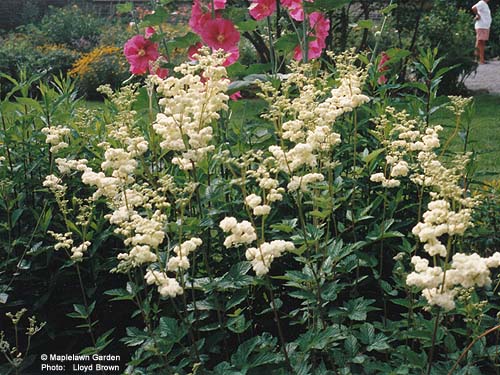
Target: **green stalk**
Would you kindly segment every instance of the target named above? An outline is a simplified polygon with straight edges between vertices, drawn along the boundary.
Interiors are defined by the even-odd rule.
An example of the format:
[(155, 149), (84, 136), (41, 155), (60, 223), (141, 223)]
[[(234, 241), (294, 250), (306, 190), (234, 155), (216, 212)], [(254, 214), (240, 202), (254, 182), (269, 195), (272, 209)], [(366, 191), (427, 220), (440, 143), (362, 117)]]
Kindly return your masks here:
[(274, 48), (274, 42), (272, 32), (271, 16), (267, 16), (268, 33), (269, 39), (270, 51), (270, 55), (272, 74), (273, 78), (276, 78), (277, 70), (276, 60), (276, 56)]

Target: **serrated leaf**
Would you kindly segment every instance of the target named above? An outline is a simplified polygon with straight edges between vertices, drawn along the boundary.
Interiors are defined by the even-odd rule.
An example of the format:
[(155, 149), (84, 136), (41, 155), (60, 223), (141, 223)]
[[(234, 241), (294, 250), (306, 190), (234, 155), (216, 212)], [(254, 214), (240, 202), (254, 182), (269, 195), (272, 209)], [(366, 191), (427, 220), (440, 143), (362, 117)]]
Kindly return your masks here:
[(182, 324), (173, 318), (167, 317), (161, 317), (159, 323), (158, 329), (161, 337), (165, 338), (168, 343), (176, 343), (180, 342), (185, 335), (187, 335), (188, 331), (184, 324)]
[(368, 300), (363, 297), (360, 297), (353, 300), (350, 300), (345, 303), (344, 308), (346, 309), (349, 319), (357, 321), (362, 321), (366, 320), (369, 307), (375, 300)]
[(244, 332), (250, 327), (251, 323), (251, 321), (247, 321), (244, 314), (242, 314), (235, 317), (229, 318), (227, 324), (227, 328), (231, 331), (235, 333), (240, 334)]
[(344, 343), (344, 347), (346, 351), (350, 358), (354, 358), (357, 354), (359, 349), (359, 345), (358, 341), (356, 337), (352, 335), (349, 335), (346, 339)]

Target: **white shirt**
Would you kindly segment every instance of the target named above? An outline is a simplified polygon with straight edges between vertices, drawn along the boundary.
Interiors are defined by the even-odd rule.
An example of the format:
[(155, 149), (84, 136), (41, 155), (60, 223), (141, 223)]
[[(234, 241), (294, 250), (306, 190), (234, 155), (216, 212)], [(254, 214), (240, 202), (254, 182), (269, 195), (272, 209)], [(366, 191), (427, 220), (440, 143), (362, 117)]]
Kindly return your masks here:
[(472, 7), (472, 8), (476, 8), (478, 14), (480, 18), (475, 23), (475, 29), (489, 29), (492, 21), (490, 9), (488, 5), (485, 1), (481, 0)]

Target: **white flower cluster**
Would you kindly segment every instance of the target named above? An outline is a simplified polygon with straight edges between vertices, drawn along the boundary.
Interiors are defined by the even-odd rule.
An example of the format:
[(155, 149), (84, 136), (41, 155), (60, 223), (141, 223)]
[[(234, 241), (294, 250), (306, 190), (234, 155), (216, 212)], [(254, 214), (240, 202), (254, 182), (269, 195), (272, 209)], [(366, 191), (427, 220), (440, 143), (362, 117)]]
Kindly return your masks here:
[(428, 205), (428, 209), (423, 215), (423, 222), (418, 223), (412, 230), (413, 234), (419, 237), (420, 242), (425, 243), (424, 250), (431, 256), (438, 255), (442, 257), (447, 257), (447, 252), (446, 246), (439, 241), (438, 237), (448, 234), (449, 236), (456, 235), (463, 235), (466, 229), (472, 225), (471, 220), (472, 209), (468, 208), (464, 208), (456, 212), (452, 211), (449, 202), (442, 199), (431, 201)]
[(45, 127), (40, 130), (46, 135), (46, 143), (51, 145), (50, 152), (55, 153), (60, 150), (68, 147), (68, 143), (63, 139), (68, 136), (69, 136), (71, 131), (69, 128), (61, 126), (57, 126), (53, 127)]
[(157, 289), (161, 296), (168, 297), (175, 297), (179, 295), (183, 294), (183, 289), (175, 278), (171, 278), (167, 276), (164, 272), (149, 269), (145, 275), (145, 279), (148, 285), (156, 284), (159, 287)]
[(260, 216), (267, 215), (271, 212), (271, 208), (270, 206), (265, 204), (261, 205), (262, 201), (262, 197), (255, 195), (257, 194), (250, 194), (245, 198), (245, 202), (252, 210), (253, 208), (253, 214), (256, 216)]
[(254, 228), (251, 223), (245, 220), (240, 223), (237, 222), (236, 218), (232, 217), (226, 217), (221, 221), (219, 225), (221, 229), (225, 232), (231, 232), (231, 234), (225, 239), (224, 244), (225, 248), (236, 247), (245, 244), (249, 244), (257, 240), (257, 236)]
[(268, 273), (271, 265), (274, 259), (279, 257), (286, 251), (291, 251), (295, 249), (294, 243), (288, 241), (280, 240), (275, 240), (270, 242), (265, 242), (259, 245), (257, 248), (253, 247), (247, 249), (245, 254), (247, 259), (251, 262), (253, 269), (257, 276), (262, 276)]
[(91, 242), (89, 241), (84, 241), (83, 243), (78, 246), (74, 247), (71, 248), (72, 256), (71, 254), (71, 259), (75, 261), (80, 261), (83, 257), (83, 253), (87, 251), (91, 244)]
[(186, 63), (175, 68), (176, 72), (180, 73), (181, 77), (170, 76), (164, 80), (156, 76), (151, 78), (157, 86), (157, 91), (162, 97), (159, 101), (162, 112), (158, 114), (153, 128), (163, 139), (159, 146), (166, 151), (176, 151), (181, 153), (172, 158), (172, 163), (177, 165), (182, 169), (187, 170), (192, 169), (194, 165), (204, 158), (207, 152), (214, 150), (214, 146), (209, 144), (212, 138), (212, 128), (210, 124), (220, 118), (219, 111), (228, 109), (227, 102), (229, 98), (225, 93), (229, 84), (225, 68), (221, 65), (224, 59), (220, 53), (209, 55), (205, 49), (198, 57), (198, 64), (194, 65)]
[[(370, 178), (371, 182), (381, 183), (383, 187), (392, 188), (399, 187), (401, 182), (396, 178), (409, 176), (410, 172), (423, 169), (421, 162), (423, 155), (433, 155), (433, 159), (437, 162), (434, 150), (440, 146), (439, 133), (443, 128), (438, 125), (433, 127), (429, 127), (422, 131), (418, 129), (424, 126), (413, 119), (404, 111), (397, 112), (393, 107), (386, 107), (386, 114), (382, 115), (378, 120), (376, 134), (378, 134), (382, 143), (385, 147), (387, 169), (385, 173), (379, 172), (372, 174)], [(421, 175), (414, 173), (411, 177), (412, 181), (416, 183), (422, 184)], [(418, 163), (414, 163), (410, 164), (405, 158), (412, 159), (415, 152), (418, 152)]]
[(318, 116), (322, 123), (330, 124), (334, 122), (338, 117), (347, 112), (351, 112), (355, 108), (369, 101), (369, 97), (363, 94), (361, 88), (366, 78), (367, 74), (366, 70), (361, 70), (355, 66), (357, 56), (352, 49), (343, 53), (335, 57), (337, 71), (340, 73), (340, 85), (330, 91), (330, 97), (323, 102), (319, 104), (315, 111), (315, 115)]
[(73, 244), (73, 240), (71, 239), (72, 233), (72, 232), (61, 233), (57, 233), (49, 230), (47, 233), (51, 235), (57, 242), (54, 247), (56, 251), (60, 249), (69, 249), (71, 248)]
[(48, 188), (51, 192), (59, 196), (64, 194), (67, 190), (67, 186), (63, 184), (62, 183), (62, 179), (54, 175), (48, 175), (42, 184), (43, 186)]
[(60, 158), (56, 158), (55, 161), (58, 169), (61, 174), (67, 174), (71, 172), (73, 170), (80, 171), (82, 172), (87, 169), (88, 160), (86, 159), (72, 159)]
[(54, 246), (55, 251), (62, 249), (69, 250), (72, 252), (71, 259), (75, 261), (81, 261), (83, 257), (83, 254), (87, 251), (91, 244), (91, 241), (85, 241), (78, 246), (73, 246), (74, 242), (72, 238), (72, 232), (58, 233), (51, 231), (46, 232), (51, 235), (57, 242)]
[(444, 271), (441, 267), (429, 267), (429, 260), (416, 256), (412, 257), (411, 261), (414, 266), (415, 270), (407, 276), (406, 282), (408, 285), (415, 286), (422, 289), (422, 294), (430, 305), (436, 305), (448, 311), (453, 309), (455, 305), (454, 297), (457, 295), (460, 288), (482, 287), (491, 285), (490, 269), (495, 268), (500, 266), (500, 253), (496, 252), (490, 258), (482, 258), (476, 253), (469, 255), (461, 253), (456, 253), (452, 258), (449, 269)]
[(293, 192), (299, 189), (303, 192), (308, 191), (308, 185), (319, 182), (324, 181), (324, 176), (319, 173), (311, 173), (301, 176), (292, 176), (292, 177), (287, 187), (289, 191)]
[(171, 271), (187, 270), (190, 265), (189, 260), (187, 257), (190, 253), (194, 251), (202, 244), (202, 239), (194, 237), (184, 242), (179, 246), (175, 246), (173, 250), (176, 255), (175, 257), (171, 257), (168, 262), (167, 267), (168, 270)]

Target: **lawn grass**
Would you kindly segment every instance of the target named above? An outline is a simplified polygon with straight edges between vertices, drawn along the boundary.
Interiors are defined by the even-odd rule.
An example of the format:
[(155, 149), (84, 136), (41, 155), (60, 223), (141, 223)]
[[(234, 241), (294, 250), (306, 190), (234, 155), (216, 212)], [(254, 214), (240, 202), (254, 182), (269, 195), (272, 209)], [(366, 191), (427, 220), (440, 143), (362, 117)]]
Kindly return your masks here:
[[(476, 167), (475, 178), (484, 181), (498, 179), (500, 178), (500, 95), (481, 94), (474, 97), (474, 111), (471, 117), (469, 133), (469, 142), (467, 150), (473, 152)], [(443, 139), (445, 139), (453, 133), (455, 126), (455, 117), (449, 109), (442, 108), (432, 115), (431, 122), (434, 124), (441, 124), (445, 129), (443, 132)], [(463, 148), (463, 140), (458, 135), (451, 141), (450, 150), (460, 152)], [(468, 121), (463, 121), (461, 125), (461, 132), (465, 130)]]

